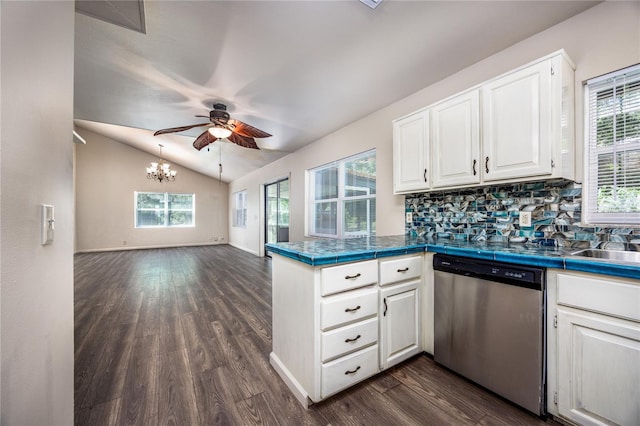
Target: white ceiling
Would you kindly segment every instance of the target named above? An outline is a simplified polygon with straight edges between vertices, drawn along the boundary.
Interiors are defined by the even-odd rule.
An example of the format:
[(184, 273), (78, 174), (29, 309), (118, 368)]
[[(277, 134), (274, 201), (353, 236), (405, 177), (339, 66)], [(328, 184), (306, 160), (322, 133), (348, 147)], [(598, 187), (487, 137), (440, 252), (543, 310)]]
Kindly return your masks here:
[[(75, 47), (75, 119), (80, 135), (84, 127), (158, 156), (158, 143), (164, 144), (163, 155), (168, 160), (218, 178), (218, 158), (222, 147), (223, 181), (231, 181), (499, 51), (599, 3), (590, 1), (385, 1), (374, 10), (357, 1), (144, 1), (145, 34), (77, 13)], [(273, 137), (257, 140), (261, 151), (246, 149), (227, 142), (211, 144), (210, 152), (194, 150), (190, 145), (203, 128), (179, 134), (152, 136), (154, 130), (204, 122), (195, 114), (207, 115), (213, 102), (227, 103), (231, 116), (270, 133)]]

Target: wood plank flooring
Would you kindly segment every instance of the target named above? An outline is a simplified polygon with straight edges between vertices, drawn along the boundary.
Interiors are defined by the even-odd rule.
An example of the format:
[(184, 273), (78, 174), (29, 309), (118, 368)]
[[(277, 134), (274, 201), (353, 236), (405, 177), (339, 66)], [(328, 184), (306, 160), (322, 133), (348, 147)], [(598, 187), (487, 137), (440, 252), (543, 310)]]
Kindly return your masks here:
[(75, 256), (75, 424), (80, 425), (366, 425), (535, 425), (545, 422), (497, 397), (438, 365), (425, 355), (418, 356), (307, 410), (302, 408), (269, 364), (268, 358), (271, 347), (271, 265), (269, 259), (257, 257), (226, 245), (80, 254)]

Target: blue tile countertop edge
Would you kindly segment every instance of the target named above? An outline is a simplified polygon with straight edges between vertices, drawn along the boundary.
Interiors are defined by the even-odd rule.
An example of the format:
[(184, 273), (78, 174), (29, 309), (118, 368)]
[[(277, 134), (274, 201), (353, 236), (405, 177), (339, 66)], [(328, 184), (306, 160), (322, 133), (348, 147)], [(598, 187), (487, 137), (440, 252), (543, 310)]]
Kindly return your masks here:
[(640, 279), (640, 267), (630, 264), (615, 263), (581, 258), (569, 257), (567, 251), (561, 248), (519, 244), (501, 244), (481, 242), (472, 242), (449, 240), (431, 240), (402, 236), (387, 236), (349, 239), (343, 240), (325, 239), (288, 243), (272, 243), (265, 245), (270, 252), (313, 266), (320, 266), (416, 253), (425, 251), (481, 259), (486, 259), (519, 264), (602, 274), (606, 275)]

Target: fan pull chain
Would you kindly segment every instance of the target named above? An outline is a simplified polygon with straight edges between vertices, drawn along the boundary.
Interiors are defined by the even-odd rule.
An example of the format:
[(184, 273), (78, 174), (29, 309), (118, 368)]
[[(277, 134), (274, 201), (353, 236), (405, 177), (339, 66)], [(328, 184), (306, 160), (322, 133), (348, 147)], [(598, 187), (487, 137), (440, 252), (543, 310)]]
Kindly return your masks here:
[(222, 150), (222, 144), (220, 144), (219, 151), (219, 186), (221, 186), (222, 164), (221, 156)]

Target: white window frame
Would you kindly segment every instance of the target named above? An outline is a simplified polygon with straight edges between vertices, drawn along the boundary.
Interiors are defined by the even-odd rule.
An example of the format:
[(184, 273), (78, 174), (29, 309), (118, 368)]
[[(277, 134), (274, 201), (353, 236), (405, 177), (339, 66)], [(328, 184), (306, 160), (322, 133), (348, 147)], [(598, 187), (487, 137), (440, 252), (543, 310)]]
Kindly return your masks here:
[[(195, 227), (196, 219), (196, 198), (195, 193), (173, 193), (163, 192), (141, 191), (134, 191), (134, 226), (136, 229), (155, 228), (180, 228)], [(162, 209), (164, 213), (165, 222), (164, 225), (138, 225), (138, 194), (158, 194), (164, 196), (164, 205)], [(192, 200), (192, 209), (187, 209), (169, 208), (169, 195), (190, 195)], [(182, 211), (191, 212), (192, 223), (187, 225), (170, 225), (169, 223), (170, 211)], [(161, 209), (143, 208), (142, 211), (158, 211)]]
[(247, 190), (243, 190), (234, 193), (233, 222), (234, 227), (246, 228), (247, 212)]
[(619, 79), (627, 75), (631, 76), (632, 81), (640, 79), (640, 64), (585, 81), (584, 88), (584, 115), (585, 119), (584, 128), (584, 146), (583, 191), (582, 222), (586, 225), (618, 225), (623, 226), (636, 225), (640, 224), (640, 213), (626, 212), (598, 212), (597, 200), (598, 194), (598, 154), (613, 153), (615, 162), (615, 154), (622, 151), (640, 150), (640, 139), (625, 142), (622, 150), (617, 148), (620, 146), (615, 144), (615, 136), (613, 146), (600, 147), (596, 146), (595, 135), (595, 128), (592, 128), (591, 101), (591, 95), (594, 90), (601, 91), (606, 88), (606, 84), (613, 86), (613, 79)]
[[(358, 188), (345, 185), (345, 164), (361, 157), (366, 157), (372, 155), (376, 158), (376, 150), (373, 149), (338, 160), (327, 164), (306, 170), (306, 179), (308, 183), (307, 192), (307, 232), (308, 236), (328, 238), (346, 238), (363, 237), (375, 235), (375, 230), (373, 229), (370, 214), (370, 209), (367, 209), (367, 217), (368, 231), (348, 232), (344, 230), (344, 205), (346, 201), (371, 200), (376, 200), (376, 194), (369, 194), (370, 188)], [(315, 177), (317, 172), (332, 167), (338, 167), (338, 196), (335, 198), (315, 200)], [(336, 202), (336, 234), (328, 234), (315, 231), (315, 208), (316, 204), (333, 203)], [(358, 189), (365, 189), (368, 194), (355, 196), (345, 196), (345, 188)]]

